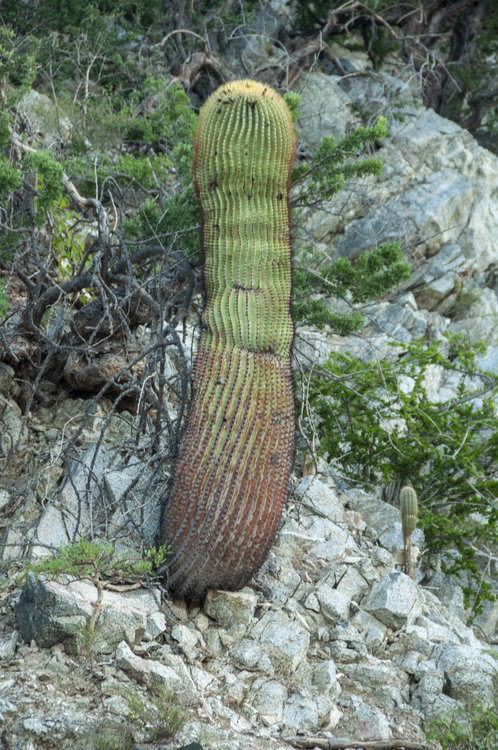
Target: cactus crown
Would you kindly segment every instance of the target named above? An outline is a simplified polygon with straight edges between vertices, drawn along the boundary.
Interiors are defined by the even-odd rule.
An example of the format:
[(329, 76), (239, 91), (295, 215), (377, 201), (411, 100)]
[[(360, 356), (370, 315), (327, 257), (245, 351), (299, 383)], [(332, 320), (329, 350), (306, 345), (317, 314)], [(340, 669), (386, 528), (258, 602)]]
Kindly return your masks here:
[(417, 524), (418, 510), (418, 501), (416, 491), (410, 486), (404, 486), (400, 491), (400, 503), (402, 523), (403, 534), (405, 538), (415, 530)]
[(285, 360), (289, 360), (293, 331), (290, 310), (291, 275), (289, 201), (290, 177), (295, 151), (295, 137), (291, 114), (282, 97), (269, 87), (254, 80), (229, 82), (214, 92), (202, 108), (194, 143), (194, 182), (201, 211), (207, 304), (202, 318), (207, 332), (206, 343), (215, 345), (219, 342), (255, 352), (273, 353)]

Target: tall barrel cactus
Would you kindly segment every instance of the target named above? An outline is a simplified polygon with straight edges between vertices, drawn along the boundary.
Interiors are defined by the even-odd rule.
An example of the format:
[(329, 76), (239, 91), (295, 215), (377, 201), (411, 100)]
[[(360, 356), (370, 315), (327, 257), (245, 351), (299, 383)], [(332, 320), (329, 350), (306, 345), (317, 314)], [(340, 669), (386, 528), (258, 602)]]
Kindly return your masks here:
[(290, 361), (293, 326), (290, 310), (291, 280), (291, 256), (289, 195), (291, 171), (295, 154), (295, 137), (291, 116), (283, 99), (268, 86), (249, 80), (227, 83), (214, 92), (202, 108), (194, 143), (194, 180), (201, 216), (206, 298), (199, 345), (193, 372), (193, 400), (175, 470), (171, 493), (161, 524), (160, 541), (170, 543), (171, 555), (166, 574), (171, 592), (197, 599), (208, 587), (234, 589), (242, 587), (261, 565), (275, 536), (286, 494), (294, 447), (294, 408)]

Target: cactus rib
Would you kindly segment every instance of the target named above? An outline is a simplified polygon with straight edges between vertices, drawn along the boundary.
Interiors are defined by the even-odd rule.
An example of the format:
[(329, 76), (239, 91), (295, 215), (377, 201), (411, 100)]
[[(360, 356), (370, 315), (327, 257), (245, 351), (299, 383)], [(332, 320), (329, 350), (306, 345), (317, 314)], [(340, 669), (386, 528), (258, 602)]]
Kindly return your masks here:
[(161, 539), (170, 543), (171, 556), (167, 572), (170, 591), (198, 599), (208, 587), (234, 589), (242, 587), (261, 565), (274, 538), (285, 499), (292, 461), (294, 434), (294, 409), (290, 362), (293, 327), (290, 311), (291, 271), (290, 214), (289, 201), (290, 175), (295, 153), (295, 137), (291, 116), (282, 98), (268, 86), (252, 81), (238, 81), (226, 84), (213, 93), (202, 108), (194, 143), (194, 180), (201, 216), (206, 298), (199, 347), (194, 367), (192, 404), (175, 469), (171, 493), (162, 522)]

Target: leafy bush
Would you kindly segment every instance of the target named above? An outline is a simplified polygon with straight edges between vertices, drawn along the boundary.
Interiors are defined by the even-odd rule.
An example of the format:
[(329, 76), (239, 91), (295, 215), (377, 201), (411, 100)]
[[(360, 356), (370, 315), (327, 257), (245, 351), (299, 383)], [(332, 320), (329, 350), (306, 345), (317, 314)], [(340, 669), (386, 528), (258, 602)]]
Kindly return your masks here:
[(181, 730), (190, 717), (190, 714), (178, 696), (165, 687), (155, 686), (152, 690), (147, 703), (137, 691), (131, 688), (123, 687), (118, 692), (124, 699), (128, 706), (127, 720), (147, 737), (149, 742), (156, 742), (170, 739)]
[(345, 335), (360, 330), (366, 321), (359, 311), (353, 310), (346, 314), (336, 314), (327, 307), (327, 296), (337, 297), (347, 300), (351, 305), (364, 302), (375, 297), (381, 297), (404, 280), (410, 277), (410, 268), (403, 255), (399, 243), (386, 243), (371, 251), (362, 253), (354, 264), (346, 258), (340, 258), (326, 266), (322, 262), (316, 271), (312, 270), (314, 262), (308, 258), (305, 266), (298, 265), (294, 270), (294, 284), (293, 313), (295, 321), (305, 321), (320, 328), (329, 325), (335, 332)]
[[(430, 553), (444, 552), (444, 570), (449, 573), (467, 572), (477, 585), (477, 593), (466, 587), (467, 600), (478, 609), (481, 599), (490, 597), (491, 593), (477, 564), (479, 542), (498, 543), (498, 472), (498, 431), (496, 417), (498, 376), (480, 373), (475, 366), (475, 357), (482, 349), (469, 350), (465, 345), (455, 342), (451, 358), (446, 360), (437, 344), (412, 344), (400, 361), (362, 362), (347, 354), (334, 353), (322, 370), (314, 373), (308, 387), (309, 403), (319, 437), (320, 451), (345, 471), (349, 478), (374, 488), (394, 482), (399, 486), (410, 482), (418, 494), (420, 511), (419, 525), (423, 528)], [(431, 377), (451, 380), (457, 394), (442, 403), (428, 399), (427, 386)], [(480, 375), (484, 384), (475, 381), (474, 375)]]
[(36, 202), (36, 219), (38, 224), (42, 224), (45, 221), (47, 212), (50, 211), (54, 203), (62, 198), (62, 180), (63, 170), (62, 166), (49, 151), (40, 150), (33, 152), (29, 152), (25, 157), (23, 166), (26, 171), (35, 171), (38, 175), (38, 186)]
[(498, 747), (498, 717), (495, 708), (478, 704), (471, 709), (460, 708), (429, 723), (426, 738), (431, 741), (436, 741), (440, 743), (442, 750), (491, 750)]
[(382, 115), (373, 126), (369, 127), (360, 126), (351, 131), (338, 141), (332, 136), (326, 136), (322, 139), (316, 152), (309, 161), (295, 167), (292, 176), (294, 198), (292, 202), (296, 205), (309, 205), (310, 199), (316, 200), (329, 198), (345, 186), (347, 180), (353, 177), (359, 177), (367, 175), (379, 175), (381, 171), (381, 162), (379, 157), (360, 157), (361, 153), (368, 144), (373, 144), (387, 135), (386, 119)]
[(111, 543), (104, 544), (81, 539), (71, 544), (62, 544), (55, 555), (25, 564), (23, 579), (30, 573), (52, 579), (68, 576), (77, 580), (87, 580), (94, 584), (97, 590), (97, 599), (93, 605), (94, 610), (80, 636), (80, 647), (83, 654), (91, 657), (96, 636), (96, 628), (102, 605), (103, 593), (108, 581), (137, 581), (153, 574), (164, 561), (167, 554), (167, 546), (148, 549), (143, 559), (132, 558), (124, 554), (116, 554)]
[(4, 290), (4, 282), (0, 278), (0, 321), (5, 318), (8, 311), (9, 306), (8, 301), (5, 295)]

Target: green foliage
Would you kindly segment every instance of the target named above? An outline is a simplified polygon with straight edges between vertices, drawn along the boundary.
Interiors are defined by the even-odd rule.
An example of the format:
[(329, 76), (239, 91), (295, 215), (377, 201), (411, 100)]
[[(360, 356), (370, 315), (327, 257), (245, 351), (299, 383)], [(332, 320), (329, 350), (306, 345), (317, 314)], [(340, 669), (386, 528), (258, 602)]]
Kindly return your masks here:
[[(322, 372), (313, 376), (309, 389), (309, 401), (319, 435), (320, 449), (330, 461), (338, 462), (349, 478), (376, 487), (395, 481), (413, 486), (419, 498), (419, 524), (424, 530), (429, 553), (444, 552), (444, 570), (449, 573), (467, 572), (479, 587), (473, 605), (478, 608), (481, 600), (491, 595), (477, 565), (476, 546), (481, 542), (498, 543), (498, 510), (495, 499), (498, 495), (498, 432), (493, 395), (498, 392), (498, 376), (487, 373), (484, 377), (488, 385), (477, 392), (471, 381), (478, 349), (473, 350), (456, 342), (450, 359), (444, 359), (437, 344), (412, 344), (400, 362), (387, 361), (364, 363), (347, 354), (333, 354)], [(427, 399), (426, 383), (436, 371), (443, 378), (453, 379), (457, 395), (442, 404)], [(469, 587), (466, 591), (468, 604), (472, 595)]]
[(136, 120), (130, 130), (129, 137), (155, 146), (162, 140), (166, 140), (171, 147), (178, 141), (191, 141), (193, 137), (197, 120), (197, 116), (190, 107), (189, 98), (179, 83), (175, 81), (171, 86), (167, 87), (161, 78), (147, 77), (143, 83), (141, 96), (146, 95), (155, 97), (153, 106), (148, 114)]
[(125, 236), (131, 239), (139, 239), (150, 238), (161, 239), (169, 235), (171, 241), (190, 259), (199, 257), (200, 250), (199, 235), (199, 213), (193, 188), (191, 185), (182, 192), (175, 193), (165, 200), (162, 205), (153, 199), (146, 199), (133, 217), (126, 221), (124, 226)]
[(40, 40), (32, 36), (25, 37), (18, 43), (14, 31), (4, 26), (0, 26), (0, 103), (5, 112), (19, 102), (25, 93), (30, 90), (36, 75), (36, 62), (40, 46)]
[(38, 223), (42, 223), (45, 219), (46, 214), (52, 207), (55, 202), (60, 200), (62, 196), (62, 180), (63, 170), (62, 166), (49, 151), (40, 150), (26, 154), (24, 161), (24, 167), (25, 171), (33, 171), (37, 172), (39, 181), (36, 202), (36, 215)]
[(131, 558), (124, 554), (116, 554), (111, 543), (93, 543), (85, 539), (81, 539), (73, 544), (63, 544), (55, 555), (32, 562), (26, 564), (25, 572), (31, 572), (35, 574), (43, 574), (50, 578), (65, 575), (94, 582), (117, 577), (129, 580), (137, 580), (146, 575), (152, 575), (157, 567), (163, 562), (167, 554), (166, 545), (159, 548), (154, 547), (147, 551), (143, 559)]
[[(310, 270), (310, 260), (306, 261), (306, 267), (296, 267), (294, 271), (294, 288), (293, 311), (295, 321), (303, 320), (320, 328), (327, 324), (336, 332), (345, 335), (360, 330), (365, 322), (360, 312), (353, 310), (346, 315), (333, 313), (328, 309), (325, 295), (346, 299), (354, 305), (377, 297), (381, 297), (404, 280), (410, 277), (410, 266), (404, 259), (399, 243), (386, 243), (380, 247), (364, 253), (353, 264), (349, 259), (341, 258), (315, 272)], [(319, 299), (314, 295), (322, 295)]]
[(144, 734), (149, 742), (155, 742), (168, 740), (175, 736), (189, 719), (190, 715), (185, 706), (173, 692), (165, 687), (155, 686), (149, 696), (149, 700), (144, 700), (136, 690), (126, 687), (120, 688), (118, 692), (128, 705), (128, 711), (127, 720)]
[(298, 190), (297, 204), (302, 203), (312, 194), (325, 198), (330, 197), (344, 186), (347, 179), (353, 177), (359, 177), (370, 174), (379, 175), (381, 171), (381, 163), (379, 158), (358, 158), (359, 154), (366, 144), (372, 144), (387, 135), (387, 127), (385, 118), (381, 115), (374, 126), (368, 127), (359, 126), (338, 141), (331, 136), (324, 137), (310, 162), (296, 167), (292, 175), (293, 183), (298, 184), (306, 180), (305, 186)]
[[(82, 231), (81, 217), (77, 212), (68, 208), (68, 201), (62, 200), (57, 204), (55, 204), (53, 212), (53, 223), (52, 248), (56, 256), (60, 275), (63, 280), (70, 279), (77, 273), (89, 267), (93, 256), (86, 249), (86, 240), (85, 235)], [(79, 301), (85, 304), (94, 297), (90, 289), (84, 289), (78, 296)]]
[(469, 709), (460, 708), (429, 723), (426, 737), (430, 741), (435, 741), (440, 743), (442, 750), (492, 750), (498, 746), (498, 715), (494, 707), (478, 704)]
[(6, 317), (8, 311), (9, 305), (7, 298), (4, 291), (4, 283), (2, 279), (0, 279), (0, 322)]
[(41, 36), (47, 31), (64, 33), (70, 41), (84, 28), (104, 23), (106, 19), (112, 19), (114, 14), (119, 21), (121, 34), (132, 28), (139, 30), (147, 29), (150, 25), (160, 23), (164, 10), (161, 0), (120, 0), (118, 17), (115, 1), (110, 0), (37, 0), (37, 2), (29, 5), (9, 4), (1, 11), (5, 22), (24, 32), (35, 32)]
[(115, 721), (104, 720), (97, 725), (93, 733), (92, 742), (93, 740), (93, 750), (133, 750), (136, 746), (134, 740), (133, 733), (128, 723), (123, 723), (118, 725)]
[(283, 94), (284, 101), (285, 101), (291, 113), (292, 119), (294, 123), (299, 119), (301, 115), (300, 104), (301, 100), (301, 96), (295, 92), (290, 91)]
[(21, 174), (19, 170), (10, 166), (9, 161), (4, 157), (0, 155), (0, 198), (4, 198), (5, 194), (14, 190), (21, 184)]

